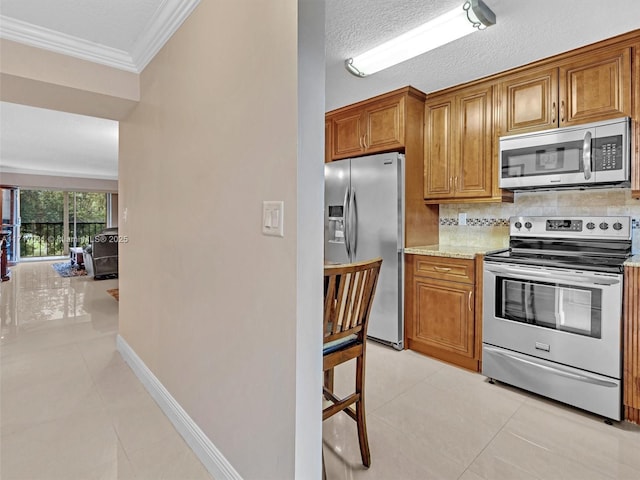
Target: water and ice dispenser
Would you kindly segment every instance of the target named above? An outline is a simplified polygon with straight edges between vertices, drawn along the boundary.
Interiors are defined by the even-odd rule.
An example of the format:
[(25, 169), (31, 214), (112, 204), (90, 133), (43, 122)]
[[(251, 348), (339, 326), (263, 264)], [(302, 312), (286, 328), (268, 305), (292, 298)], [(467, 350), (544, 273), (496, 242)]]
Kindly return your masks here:
[(328, 241), (331, 243), (339, 243), (344, 244), (344, 230), (345, 226), (344, 219), (344, 209), (343, 205), (328, 205)]

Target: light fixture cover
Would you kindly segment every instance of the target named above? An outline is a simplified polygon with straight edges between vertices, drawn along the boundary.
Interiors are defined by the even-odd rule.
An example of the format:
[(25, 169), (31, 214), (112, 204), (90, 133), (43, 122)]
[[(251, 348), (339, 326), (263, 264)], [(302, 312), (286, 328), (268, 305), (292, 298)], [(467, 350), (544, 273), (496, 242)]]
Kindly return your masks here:
[(364, 77), (424, 53), (469, 34), (477, 30), (481, 30), (496, 23), (495, 15), (482, 0), (468, 0), (462, 5), (453, 10), (370, 50), (345, 61), (345, 66), (348, 71), (359, 77)]

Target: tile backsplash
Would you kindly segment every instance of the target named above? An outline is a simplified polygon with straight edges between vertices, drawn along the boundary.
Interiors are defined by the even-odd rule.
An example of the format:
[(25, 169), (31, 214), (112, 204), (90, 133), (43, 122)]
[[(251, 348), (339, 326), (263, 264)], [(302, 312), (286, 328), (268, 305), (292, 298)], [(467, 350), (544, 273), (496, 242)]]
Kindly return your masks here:
[[(571, 216), (582, 215), (605, 216), (631, 216), (633, 225), (632, 236), (632, 249), (634, 254), (640, 254), (640, 200), (631, 199), (630, 189), (604, 189), (530, 192), (516, 192), (513, 204), (440, 204), (440, 224), (439, 243), (466, 246), (487, 246), (499, 248), (508, 247), (509, 225), (509, 217), (527, 215)], [(458, 213), (467, 213), (466, 226), (458, 224)]]

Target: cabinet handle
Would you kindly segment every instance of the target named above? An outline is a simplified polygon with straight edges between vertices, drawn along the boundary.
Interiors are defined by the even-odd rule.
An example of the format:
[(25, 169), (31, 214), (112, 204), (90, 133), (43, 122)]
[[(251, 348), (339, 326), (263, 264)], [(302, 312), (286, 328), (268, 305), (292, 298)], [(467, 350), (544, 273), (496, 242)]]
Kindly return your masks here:
[(454, 182), (454, 186), (456, 191), (458, 190), (458, 176), (455, 176)]
[(369, 145), (367, 143), (367, 135), (366, 133), (363, 137), (364, 148), (367, 149), (369, 148)]
[(359, 137), (359, 144), (361, 149), (364, 150), (364, 146), (363, 141), (364, 136), (360, 136), (362, 137)]
[(472, 306), (471, 301), (472, 295), (472, 291), (469, 291), (468, 298), (468, 308), (471, 313), (472, 310)]
[(449, 186), (450, 192), (453, 188), (453, 177), (450, 177), (449, 182)]
[(439, 272), (447, 272), (451, 271), (451, 268), (440, 267), (434, 266), (433, 269)]
[(564, 101), (565, 100), (561, 101), (560, 112), (561, 118), (561, 122), (564, 122), (565, 120), (565, 103)]
[(551, 123), (556, 123), (556, 102), (553, 102), (552, 105), (552, 118)]

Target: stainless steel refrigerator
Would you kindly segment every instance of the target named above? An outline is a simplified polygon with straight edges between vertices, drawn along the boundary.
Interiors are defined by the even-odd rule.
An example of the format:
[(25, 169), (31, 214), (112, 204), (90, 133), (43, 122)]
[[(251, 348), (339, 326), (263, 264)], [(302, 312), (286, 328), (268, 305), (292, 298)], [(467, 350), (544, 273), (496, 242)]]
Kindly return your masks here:
[(362, 261), (377, 257), (383, 258), (368, 329), (368, 336), (398, 349), (403, 349), (403, 330), (404, 266), (403, 257), (404, 235), (404, 155), (397, 153), (380, 154), (325, 163), (325, 262), (345, 263)]

